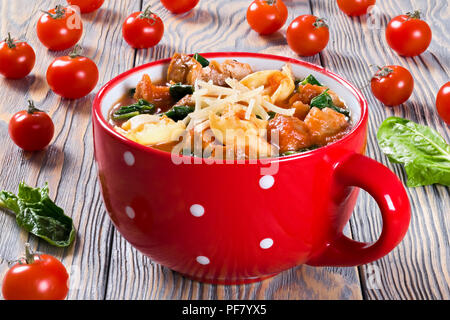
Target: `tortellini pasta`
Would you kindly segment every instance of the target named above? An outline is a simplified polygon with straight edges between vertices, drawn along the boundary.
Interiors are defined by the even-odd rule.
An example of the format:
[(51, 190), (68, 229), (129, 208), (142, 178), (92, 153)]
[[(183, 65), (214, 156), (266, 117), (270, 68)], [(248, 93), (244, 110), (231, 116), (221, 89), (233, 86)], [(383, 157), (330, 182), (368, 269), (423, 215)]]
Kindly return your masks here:
[(295, 84), (290, 67), (287, 65), (283, 67), (282, 71), (276, 70), (266, 70), (253, 73), (249, 75), (239, 82), (244, 85), (250, 89), (255, 89), (259, 87), (264, 86), (265, 90), (265, 94), (269, 96), (272, 103), (275, 103), (283, 101), (291, 95), (295, 89)]
[(186, 128), (184, 123), (181, 121), (176, 122), (166, 116), (148, 115), (142, 114), (144, 115), (139, 115), (132, 118), (123, 124), (120, 132), (130, 139), (138, 143), (149, 146), (168, 143), (179, 140), (180, 136), (184, 133)]
[(267, 121), (258, 119), (254, 115), (248, 120), (243, 120), (239, 118), (235, 110), (230, 110), (230, 112), (225, 113), (221, 116), (211, 113), (209, 116), (210, 127), (215, 137), (218, 141), (226, 146), (232, 146), (240, 159), (239, 155), (246, 155), (250, 158), (269, 157), (275, 154), (276, 151), (272, 145), (268, 143), (265, 136), (267, 132)]

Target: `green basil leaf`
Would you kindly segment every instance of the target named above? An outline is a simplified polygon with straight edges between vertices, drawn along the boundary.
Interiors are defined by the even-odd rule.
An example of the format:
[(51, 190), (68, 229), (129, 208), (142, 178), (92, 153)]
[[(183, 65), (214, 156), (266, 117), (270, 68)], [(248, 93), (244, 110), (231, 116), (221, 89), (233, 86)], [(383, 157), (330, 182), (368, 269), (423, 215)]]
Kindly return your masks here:
[(12, 211), (16, 214), (16, 221), (18, 225), (27, 231), (55, 246), (60, 247), (67, 247), (72, 243), (75, 238), (76, 232), (71, 218), (65, 215), (63, 210), (54, 203), (49, 197), (47, 184), (42, 188), (33, 188), (22, 182), (19, 186), (19, 191), (17, 196), (9, 192), (5, 191), (0, 191), (0, 206), (8, 209)]
[(188, 114), (193, 112), (194, 111), (194, 107), (186, 106), (176, 106), (172, 108), (172, 109), (165, 113), (165, 115), (175, 121), (183, 120)]
[(197, 53), (195, 53), (193, 57), (196, 60), (201, 64), (203, 68), (208, 67), (210, 63), (208, 60), (199, 54)]
[(377, 134), (378, 143), (381, 149), (392, 163), (400, 163), (404, 165), (408, 177), (407, 186), (412, 187), (435, 184), (440, 184), (450, 186), (450, 145), (434, 130), (429, 127), (398, 117), (389, 117), (381, 125)]
[(187, 95), (195, 93), (194, 92), (194, 86), (189, 85), (185, 85), (181, 83), (179, 83), (177, 84), (171, 85), (169, 90), (170, 94), (175, 101), (178, 101)]

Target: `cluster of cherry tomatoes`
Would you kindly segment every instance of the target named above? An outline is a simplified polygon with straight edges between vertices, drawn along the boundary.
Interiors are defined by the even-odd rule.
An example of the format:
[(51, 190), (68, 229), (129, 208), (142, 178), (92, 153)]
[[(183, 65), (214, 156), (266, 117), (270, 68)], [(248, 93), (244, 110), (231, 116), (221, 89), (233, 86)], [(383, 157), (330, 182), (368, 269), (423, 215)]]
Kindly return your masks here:
[[(53, 92), (64, 98), (71, 99), (79, 99), (89, 94), (96, 87), (99, 77), (99, 72), (95, 63), (90, 59), (81, 55), (81, 48), (77, 44), (83, 33), (83, 25), (80, 13), (91, 12), (100, 8), (105, 0), (67, 0), (69, 6), (63, 6), (59, 5), (48, 11), (43, 12), (36, 25), (36, 33), (41, 43), (51, 51), (61, 51), (74, 47), (73, 51), (68, 55), (56, 58), (47, 68), (46, 79), (49, 86)], [(9, 123), (9, 134), (13, 141), (22, 149), (28, 151), (36, 151), (45, 148), (52, 140), (54, 133), (54, 125), (52, 119), (44, 112), (36, 108), (33, 102), (29, 101), (28, 109), (14, 114)], [(35, 51), (27, 42), (14, 39), (9, 33), (7, 38), (0, 45), (0, 74), (7, 78), (14, 79), (20, 79), (26, 77), (34, 67), (36, 59)]]
[[(400, 55), (408, 57), (420, 55), (428, 48), (432, 39), (432, 32), (428, 24), (420, 18), (420, 12), (416, 11), (392, 18), (385, 31), (386, 40), (389, 46)], [(312, 56), (325, 49), (329, 41), (329, 27), (324, 19), (307, 14), (295, 18), (287, 28), (286, 39), (289, 46), (294, 52), (301, 56)], [(395, 106), (406, 102), (412, 94), (414, 86), (414, 80), (410, 73), (405, 67), (391, 66), (380, 67), (371, 80), (371, 86), (374, 96), (387, 106)], [(288, 10), (282, 0), (254, 0), (247, 9), (247, 21), (252, 29), (262, 35), (272, 34), (280, 29), (285, 25), (288, 15)], [(336, 0), (339, 9), (350, 16), (357, 16), (367, 14), (371, 6), (375, 6), (376, 0)], [(440, 89), (436, 99), (436, 104), (438, 112), (445, 122), (450, 124), (450, 81)]]
[[(96, 87), (99, 77), (99, 72), (95, 63), (90, 59), (81, 55), (81, 48), (77, 44), (83, 35), (83, 23), (80, 14), (92, 12), (100, 8), (105, 0), (67, 0), (68, 6), (59, 5), (43, 13), (37, 22), (36, 31), (40, 42), (51, 51), (60, 51), (75, 47), (69, 55), (57, 58), (49, 65), (46, 75), (47, 83), (53, 92), (66, 99), (78, 99), (86, 96)], [(12, 139), (19, 147), (26, 151), (37, 151), (43, 149), (51, 142), (54, 132), (54, 126), (50, 117), (44, 112), (36, 108), (30, 101), (27, 110), (16, 113), (9, 122), (9, 132)], [(147, 7), (144, 11), (131, 14), (123, 24), (123, 36), (126, 42), (134, 48), (140, 49), (153, 47), (161, 41), (164, 33), (164, 25), (161, 19)], [(36, 59), (35, 51), (27, 42), (16, 40), (9, 35), (0, 45), (0, 74), (7, 78), (14, 79), (20, 79), (26, 77), (34, 67)], [(164, 6), (173, 13), (184, 13), (194, 8), (200, 0), (161, 0)]]
[[(50, 65), (47, 70), (47, 82), (52, 90), (62, 97), (69, 99), (77, 99), (88, 95), (97, 85), (99, 74), (96, 64), (90, 59), (81, 55), (81, 48), (77, 44), (82, 37), (83, 27), (80, 13), (88, 13), (99, 9), (105, 0), (66, 0), (70, 6), (60, 6), (43, 13), (36, 26), (37, 35), (41, 43), (51, 51), (60, 51), (75, 47), (69, 55), (57, 58)], [(7, 300), (62, 300), (66, 298), (68, 291), (68, 280), (69, 276), (63, 264), (55, 258), (49, 255), (32, 253), (27, 243), (25, 257), (19, 260), (5, 275), (2, 286), (3, 297)], [(28, 109), (15, 113), (9, 123), (9, 134), (13, 141), (22, 149), (28, 151), (35, 151), (43, 149), (51, 142), (54, 134), (54, 123), (48, 114), (36, 108), (34, 104), (30, 99)], [(133, 48), (148, 48), (156, 45), (163, 38), (164, 26), (160, 18), (147, 8), (142, 12), (136, 12), (130, 15), (123, 24), (123, 37)], [(0, 45), (0, 74), (9, 79), (20, 79), (26, 77), (33, 69), (36, 59), (35, 50), (26, 42), (13, 39), (9, 33), (7, 38)], [(184, 13), (195, 7), (199, 0), (163, 0), (161, 1), (172, 13)]]

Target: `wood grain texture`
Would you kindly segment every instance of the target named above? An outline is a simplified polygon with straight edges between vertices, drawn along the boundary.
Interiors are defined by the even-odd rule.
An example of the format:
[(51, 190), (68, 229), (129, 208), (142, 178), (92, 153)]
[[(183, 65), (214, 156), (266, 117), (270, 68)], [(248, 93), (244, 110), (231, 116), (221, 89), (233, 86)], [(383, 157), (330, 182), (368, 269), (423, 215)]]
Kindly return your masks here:
[[(75, 242), (69, 249), (57, 249), (19, 229), (16, 225), (13, 217), (0, 212), (0, 239), (1, 275), (7, 270), (6, 262), (22, 255), (24, 242), (29, 241), (36, 250), (54, 255), (62, 260), (71, 274), (71, 283), (68, 299), (104, 299), (109, 259), (111, 251), (112, 224), (106, 214), (97, 183), (97, 173), (93, 158), (93, 148), (91, 118), (91, 104), (94, 94), (76, 101), (61, 99), (49, 91), (45, 79), (45, 73), (48, 66), (55, 57), (64, 55), (68, 52), (49, 52), (39, 43), (35, 31), (35, 25), (42, 9), (47, 10), (62, 1), (37, 1), (20, 0), (10, 2), (0, 1), (1, 23), (0, 34), (5, 35), (9, 31), (14, 35), (27, 39), (35, 50), (38, 58), (32, 74), (25, 79), (15, 81), (0, 79), (1, 92), (0, 119), (0, 138), (2, 142), (2, 151), (0, 155), (1, 189), (16, 191), (20, 181), (25, 181), (31, 185), (41, 185), (48, 180), (51, 195), (73, 220), (78, 233)], [(125, 17), (124, 13), (138, 9), (139, 3), (132, 1), (117, 1), (107, 1), (103, 8), (97, 12), (83, 16), (84, 24), (84, 35), (81, 43), (85, 50), (86, 55), (91, 57), (98, 64), (100, 71), (99, 85), (133, 66), (134, 51), (124, 44), (121, 34), (121, 23)], [(49, 112), (55, 124), (55, 139), (47, 150), (33, 154), (20, 151), (8, 137), (7, 122), (12, 114), (26, 107), (26, 100), (32, 98), (37, 106)]]
[[(23, 180), (32, 185), (40, 185), (48, 180), (51, 194), (74, 220), (79, 235), (70, 249), (56, 249), (20, 230), (16, 225), (13, 217), (0, 212), (0, 281), (7, 268), (7, 262), (22, 254), (23, 242), (28, 241), (38, 250), (52, 254), (61, 259), (71, 272), (71, 288), (68, 299), (446, 299), (450, 298), (449, 188), (441, 186), (408, 189), (412, 207), (411, 227), (404, 241), (388, 256), (368, 265), (357, 268), (317, 268), (301, 266), (259, 283), (237, 286), (208, 285), (186, 279), (174, 272), (155, 263), (132, 248), (113, 227), (107, 215), (100, 195), (94, 161), (90, 110), (93, 94), (81, 100), (70, 101), (59, 98), (49, 91), (45, 79), (45, 72), (52, 59), (63, 54), (48, 52), (39, 42), (35, 34), (35, 25), (41, 9), (48, 9), (61, 1), (18, 0), (0, 2), (0, 34), (12, 33), (28, 40), (39, 57), (33, 73), (25, 79), (16, 81), (0, 79), (0, 138), (3, 143), (0, 155), (0, 188), (15, 191), (19, 182)], [(449, 80), (450, 49), (448, 32), (450, 17), (447, 1), (395, 0), (378, 1), (380, 29), (373, 29), (366, 17), (349, 18), (340, 12), (334, 0), (284, 0), (289, 9), (289, 21), (301, 14), (311, 13), (329, 19), (331, 38), (328, 48), (319, 55), (301, 59), (321, 65), (343, 76), (359, 87), (371, 105), (367, 155), (388, 166), (405, 182), (406, 177), (401, 166), (390, 164), (378, 148), (375, 133), (382, 121), (390, 115), (401, 116), (433, 127), (450, 142), (450, 129), (438, 118), (434, 108), (434, 98), (440, 86)], [(135, 51), (123, 42), (120, 26), (127, 15), (142, 8), (143, 0), (109, 0), (99, 11), (83, 16), (85, 30), (82, 42), (87, 54), (98, 64), (100, 71), (99, 86), (131, 67), (170, 56), (175, 52), (247, 51), (269, 53), (299, 58), (288, 48), (285, 39), (285, 28), (274, 35), (262, 37), (251, 31), (244, 19), (249, 0), (202, 0), (196, 9), (184, 15), (172, 15), (156, 0), (146, 1), (165, 23), (166, 31), (162, 42), (153, 49)], [(34, 99), (39, 107), (48, 110), (56, 125), (55, 140), (47, 150), (33, 154), (21, 152), (10, 140), (7, 131), (7, 123), (11, 115), (25, 107), (28, 98)], [(385, 43), (383, 29), (392, 16), (420, 7), (433, 30), (433, 42), (427, 52), (416, 58), (400, 58)], [(412, 97), (405, 105), (388, 109), (374, 99), (367, 84), (374, 70), (371, 65), (400, 64), (411, 70), (417, 85)], [(381, 232), (382, 224), (375, 201), (362, 191), (346, 233), (361, 241), (374, 241)]]
[[(321, 54), (323, 66), (343, 76), (359, 87), (369, 102), (370, 116), (367, 155), (391, 168), (404, 182), (406, 177), (402, 166), (390, 164), (377, 146), (376, 135), (377, 129), (383, 120), (390, 116), (400, 116), (434, 128), (443, 136), (446, 141), (450, 141), (450, 130), (435, 112), (435, 97), (440, 87), (449, 80), (449, 41), (450, 13), (447, 1), (378, 1), (380, 28), (371, 28), (370, 18), (350, 18), (341, 13), (334, 1), (311, 0), (314, 15), (328, 17), (331, 31), (331, 40), (326, 50)], [(365, 299), (449, 299), (449, 265), (450, 249), (448, 233), (449, 228), (450, 192), (448, 187), (434, 185), (420, 188), (406, 188), (411, 202), (412, 216), (410, 228), (403, 242), (389, 255), (371, 264), (360, 267)], [(418, 8), (422, 10), (423, 18), (429, 22), (433, 31), (433, 41), (428, 51), (418, 57), (408, 58), (399, 57), (387, 45), (384, 34), (385, 27), (392, 17)], [(374, 98), (367, 83), (374, 71), (369, 65), (389, 65), (396, 64), (404, 66), (410, 70), (415, 80), (415, 89), (411, 98), (403, 105), (393, 108), (385, 107)], [(367, 242), (375, 240), (381, 232), (382, 226), (381, 217), (374, 201), (367, 193), (362, 192), (350, 224), (356, 239)]]

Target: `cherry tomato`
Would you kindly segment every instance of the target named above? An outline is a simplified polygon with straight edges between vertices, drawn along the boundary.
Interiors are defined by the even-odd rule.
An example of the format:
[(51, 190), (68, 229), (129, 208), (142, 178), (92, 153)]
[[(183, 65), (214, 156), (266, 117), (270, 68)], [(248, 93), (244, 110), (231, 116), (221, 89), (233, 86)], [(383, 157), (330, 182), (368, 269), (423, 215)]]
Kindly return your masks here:
[(443, 120), (449, 125), (450, 125), (450, 82), (448, 82), (442, 86), (437, 95), (436, 102), (436, 106), (438, 113)]
[(56, 51), (65, 50), (74, 46), (81, 38), (83, 31), (83, 27), (81, 19), (77, 12), (69, 7), (64, 7), (59, 5), (54, 9), (52, 9), (41, 16), (37, 24), (37, 33), (38, 37), (44, 46), (51, 50)]
[(327, 46), (329, 39), (329, 31), (328, 26), (323, 19), (318, 18), (312, 15), (301, 15), (291, 22), (287, 30), (287, 41), (291, 49), (298, 54), (302, 56), (311, 56), (316, 54), (323, 50)]
[(46, 254), (36, 254), (31, 252), (30, 245), (26, 243), (26, 253), (25, 257), (20, 259), (16, 264), (7, 271), (3, 280), (2, 290), (3, 296), (5, 300), (64, 300), (68, 292), (68, 282), (69, 276), (66, 269), (62, 263), (54, 257)]
[(52, 62), (48, 68), (46, 76), (47, 78), (47, 82), (52, 90), (57, 94), (68, 99), (78, 99), (87, 95), (96, 87), (99, 77), (99, 72), (95, 63), (90, 59), (81, 55), (79, 46), (76, 46), (74, 51), (67, 56), (59, 57)]
[(285, 23), (287, 19), (288, 15), (288, 10), (284, 3), (280, 0), (255, 0), (249, 5), (247, 12), (247, 21), (251, 28), (255, 31), (262, 35), (271, 34), (279, 30)]
[(10, 34), (8, 32), (8, 37), (4, 41), (0, 43), (0, 74), (7, 78), (14, 79), (19, 79), (23, 78), (29, 74), (33, 68), (35, 64), (36, 56), (34, 51), (28, 43), (16, 41), (12, 39)]
[(371, 88), (375, 97), (387, 106), (394, 106), (399, 105), (407, 101), (413, 92), (414, 84), (413, 78), (408, 70), (400, 66), (391, 65), (393, 66), (387, 66), (379, 69), (371, 80)]
[(52, 119), (44, 112), (36, 108), (35, 107), (33, 102), (29, 101), (28, 110), (21, 111), (14, 114), (9, 123), (9, 134), (14, 143), (22, 149), (26, 151), (36, 151), (44, 149), (52, 140), (54, 133), (54, 125)]
[(105, 0), (67, 0), (68, 4), (72, 5), (77, 6), (80, 8), (81, 13), (89, 13), (94, 11), (98, 9), (103, 5), (104, 1)]
[(150, 5), (142, 12), (136, 12), (130, 15), (123, 24), (123, 36), (127, 43), (134, 48), (138, 49), (149, 48), (158, 44), (161, 40), (164, 34), (164, 25), (161, 19), (156, 14), (150, 11)]
[(432, 37), (432, 32), (428, 24), (424, 21), (420, 19), (420, 11), (415, 11), (415, 12), (404, 15), (397, 16), (390, 21), (386, 29), (386, 39), (390, 47), (400, 55), (405, 56), (414, 56), (419, 55), (425, 51), (431, 43)]
[(350, 16), (357, 16), (362, 15), (367, 13), (369, 7), (375, 5), (376, 1), (377, 0), (337, 0), (337, 3), (341, 11), (345, 13)]
[(199, 0), (161, 0), (161, 3), (170, 11), (175, 14), (178, 14), (185, 13), (191, 10), (198, 4)]

